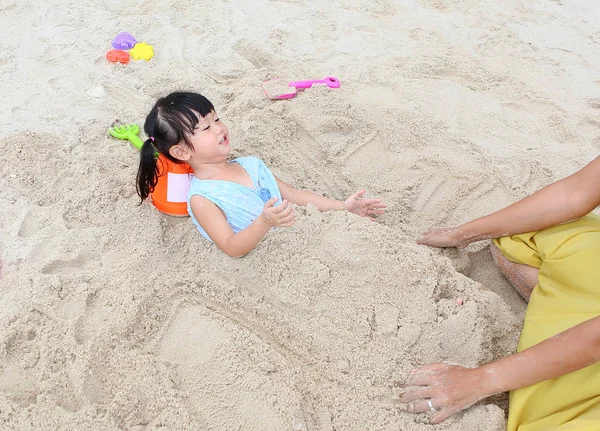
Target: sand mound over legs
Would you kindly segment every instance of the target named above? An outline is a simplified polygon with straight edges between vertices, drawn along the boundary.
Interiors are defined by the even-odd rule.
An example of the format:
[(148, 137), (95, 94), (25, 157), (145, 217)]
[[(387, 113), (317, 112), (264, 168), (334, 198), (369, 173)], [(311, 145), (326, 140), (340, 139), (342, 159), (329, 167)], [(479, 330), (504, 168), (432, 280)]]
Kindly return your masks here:
[[(416, 365), (438, 361), (449, 361), (471, 366), (502, 356), (514, 349), (518, 326), (504, 301), (456, 271), (450, 259), (408, 240), (401, 231), (344, 213), (321, 214), (313, 208), (300, 209), (295, 228), (272, 231), (254, 253), (241, 260), (230, 259), (198, 237), (188, 220), (163, 216), (150, 205), (137, 206), (130, 184), (118, 185), (121, 176), (132, 178), (135, 164), (123, 164), (120, 175), (109, 171), (117, 156), (74, 154), (71, 160), (59, 156), (70, 147), (52, 151), (56, 136), (17, 135), (0, 142), (1, 150), (13, 162), (27, 166), (1, 177), (3, 229), (14, 241), (2, 243), (4, 259), (9, 262), (0, 281), (6, 304), (1, 316), (3, 419), (5, 427), (16, 429), (30, 423), (42, 428), (88, 426), (100, 429), (159, 427), (175, 428), (268, 430), (273, 429), (428, 429), (425, 418), (405, 414), (396, 406), (392, 384)], [(480, 406), (450, 420), (451, 429), (503, 429), (503, 412), (496, 406)], [(41, 192), (30, 192), (29, 179), (42, 180)], [(87, 184), (69, 173), (76, 168), (86, 172)]]

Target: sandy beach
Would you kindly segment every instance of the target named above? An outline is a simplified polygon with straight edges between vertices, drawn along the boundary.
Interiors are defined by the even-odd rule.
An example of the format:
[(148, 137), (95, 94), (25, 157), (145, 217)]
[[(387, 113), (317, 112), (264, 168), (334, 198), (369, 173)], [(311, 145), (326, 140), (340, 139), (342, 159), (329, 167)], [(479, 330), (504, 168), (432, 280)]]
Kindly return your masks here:
[[(595, 0), (490, 1), (480, 0), (244, 0), (211, 2), (50, 0), (33, 4), (4, 0), (0, 4), (0, 87), (2, 91), (0, 126), (0, 428), (4, 430), (65, 430), (424, 431), (428, 430), (501, 431), (506, 427), (508, 395), (491, 397), (435, 426), (427, 416), (405, 413), (394, 384), (416, 366), (443, 361), (474, 367), (515, 352), (526, 305), (493, 265), (485, 240), (462, 250), (437, 250), (415, 244), (418, 235), (432, 226), (452, 226), (495, 211), (577, 170), (598, 155), (600, 146), (600, 8)], [(112, 124), (142, 123), (157, 98), (176, 90), (199, 91), (212, 101), (231, 132), (232, 156), (257, 155), (285, 182), (341, 200), (360, 188), (388, 203), (388, 212), (373, 222), (345, 212), (320, 213), (313, 207), (299, 207), (293, 228), (273, 230), (247, 257), (233, 260), (202, 238), (188, 218), (166, 216), (135, 195), (138, 150), (106, 133)], [(104, 58), (113, 37), (123, 30), (154, 47), (155, 58), (114, 65)], [(261, 84), (268, 79), (317, 79), (337, 76), (341, 88), (313, 87), (288, 100), (267, 100)]]

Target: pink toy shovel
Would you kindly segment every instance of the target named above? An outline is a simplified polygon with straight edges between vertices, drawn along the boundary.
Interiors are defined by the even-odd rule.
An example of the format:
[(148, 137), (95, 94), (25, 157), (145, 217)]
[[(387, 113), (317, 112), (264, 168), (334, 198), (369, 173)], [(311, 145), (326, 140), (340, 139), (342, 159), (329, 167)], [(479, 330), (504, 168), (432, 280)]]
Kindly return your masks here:
[(290, 82), (286, 84), (287, 81), (277, 78), (263, 82), (263, 89), (267, 98), (272, 100), (287, 99), (295, 97), (299, 89), (311, 88), (315, 84), (322, 84), (326, 85), (330, 88), (340, 88), (340, 81), (334, 77), (328, 77), (318, 80), (309, 80)]

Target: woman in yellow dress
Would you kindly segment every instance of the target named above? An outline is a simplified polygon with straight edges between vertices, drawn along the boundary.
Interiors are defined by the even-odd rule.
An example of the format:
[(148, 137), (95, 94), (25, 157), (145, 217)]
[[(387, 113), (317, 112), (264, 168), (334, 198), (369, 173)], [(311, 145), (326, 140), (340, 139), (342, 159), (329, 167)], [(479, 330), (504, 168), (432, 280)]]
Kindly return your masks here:
[(474, 241), (493, 238), (492, 253), (496, 264), (523, 297), (529, 302), (517, 353), (492, 363), (471, 369), (449, 364), (432, 364), (413, 370), (407, 379), (405, 392), (401, 401), (409, 404), (409, 410), (415, 412), (431, 412), (433, 422), (438, 423), (455, 413), (490, 395), (510, 390), (508, 431), (599, 431), (600, 424), (600, 217), (592, 212), (600, 203), (600, 156), (574, 174), (545, 187), (534, 194), (499, 211), (455, 228), (433, 229), (423, 235), (417, 243), (437, 247), (464, 247)]

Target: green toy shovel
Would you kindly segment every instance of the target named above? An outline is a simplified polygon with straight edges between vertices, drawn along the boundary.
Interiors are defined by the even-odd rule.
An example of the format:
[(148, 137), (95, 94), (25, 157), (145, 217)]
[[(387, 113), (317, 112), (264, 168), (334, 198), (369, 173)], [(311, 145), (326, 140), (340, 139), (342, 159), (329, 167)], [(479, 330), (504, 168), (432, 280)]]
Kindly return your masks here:
[(139, 132), (139, 128), (137, 124), (130, 123), (132, 124), (128, 124), (112, 127), (108, 129), (109, 134), (116, 138), (125, 140), (129, 140), (130, 143), (140, 151), (143, 145), (143, 141), (138, 137)]

